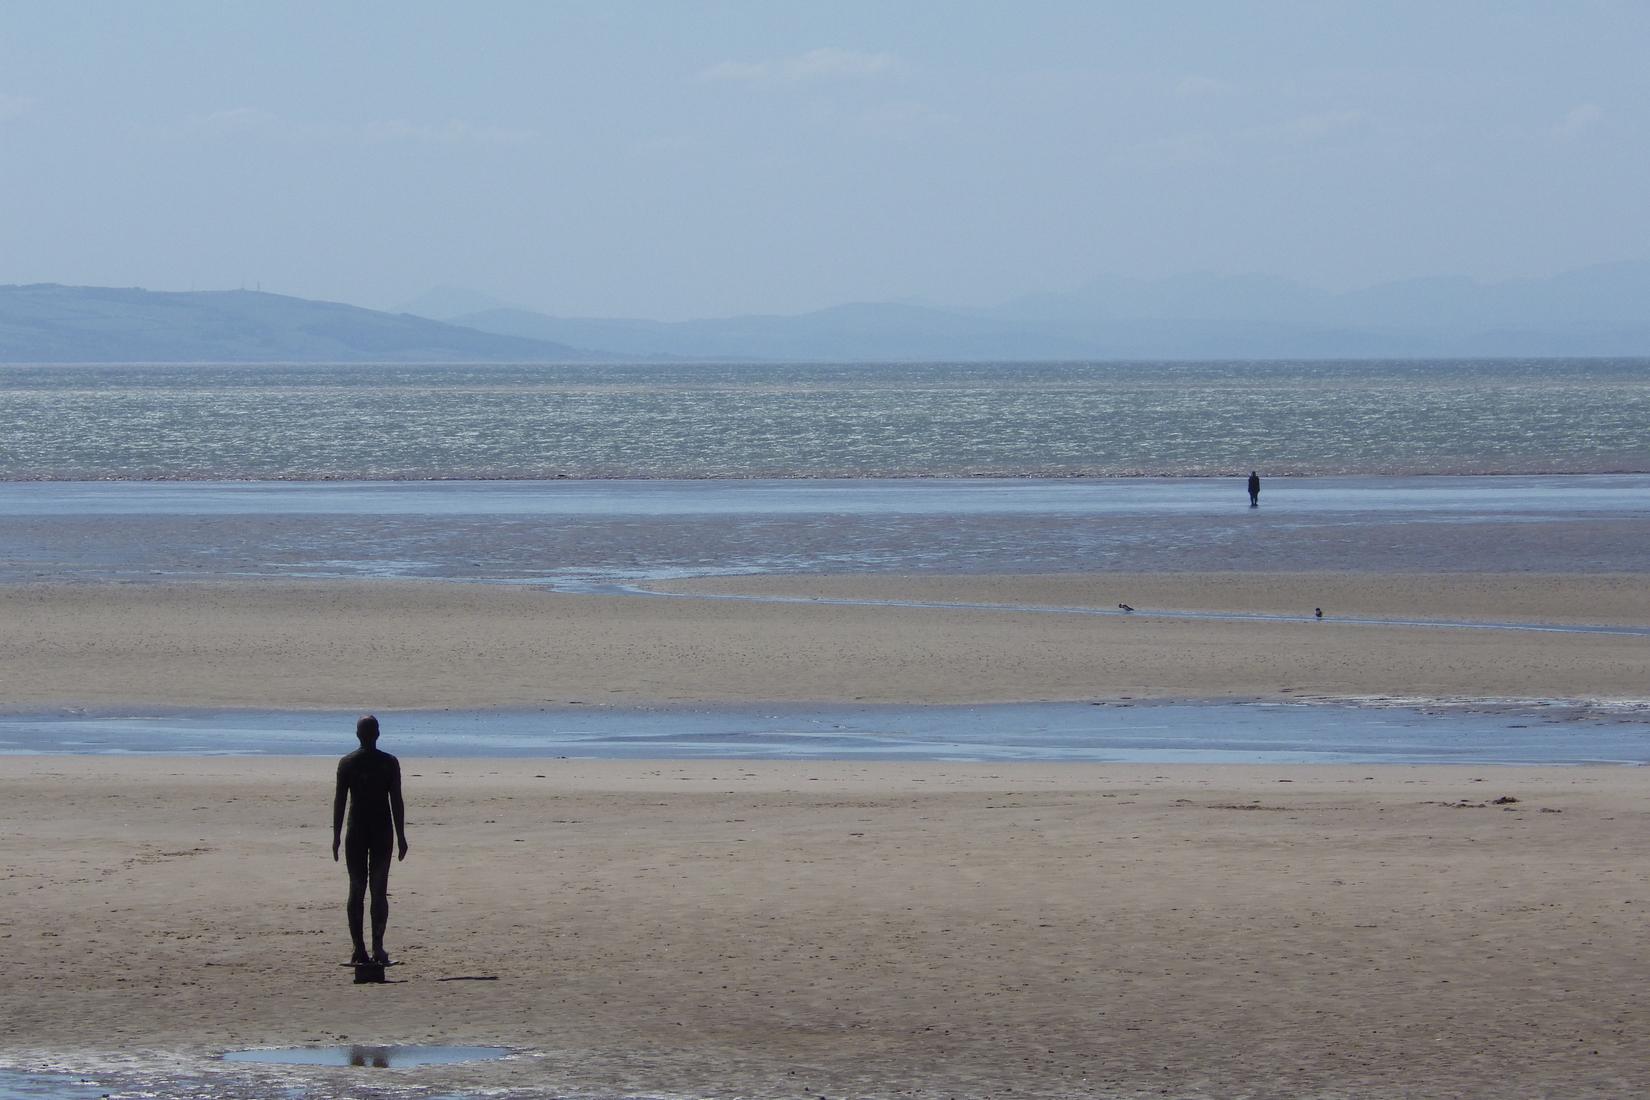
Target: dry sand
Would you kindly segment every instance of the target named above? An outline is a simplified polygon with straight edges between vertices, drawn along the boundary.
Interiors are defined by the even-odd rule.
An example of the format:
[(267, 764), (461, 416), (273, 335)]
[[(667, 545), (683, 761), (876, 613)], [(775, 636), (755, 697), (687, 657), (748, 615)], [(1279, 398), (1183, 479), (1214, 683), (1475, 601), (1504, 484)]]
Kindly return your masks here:
[(374, 709), (528, 707), (546, 704), (801, 701), (940, 703), (1077, 700), (1126, 696), (1201, 698), (1261, 696), (1642, 699), (1650, 695), (1650, 638), (1358, 625), (1334, 620), (1347, 615), (1551, 623), (1650, 624), (1650, 585), (1640, 576), (1104, 575), (1087, 577), (757, 579), (699, 582), (694, 588), (813, 595), (940, 599), (964, 602), (1306, 613), (1325, 606), (1325, 622), (1226, 622), (985, 610), (938, 609), (568, 595), (532, 589), (424, 582), (0, 586), (0, 708), (160, 706)]
[[(344, 874), (328, 857), (328, 760), (119, 758), (7, 758), (0, 787), (4, 1058), (13, 1064), (93, 1066), (105, 1055), (181, 1054), (180, 1072), (213, 1073), (212, 1053), (241, 1046), (367, 1042), (501, 1042), (528, 1053), (510, 1062), (388, 1073), (370, 1079), (446, 1088), (517, 1087), (545, 1095), (1202, 1097), (1635, 1096), (1650, 1088), (1643, 855), (1650, 773), (1642, 769), (1294, 768), (407, 761), (411, 856), (392, 875), (393, 986), (351, 985), (342, 907)], [(336, 1095), (347, 1069), (299, 1074)]]

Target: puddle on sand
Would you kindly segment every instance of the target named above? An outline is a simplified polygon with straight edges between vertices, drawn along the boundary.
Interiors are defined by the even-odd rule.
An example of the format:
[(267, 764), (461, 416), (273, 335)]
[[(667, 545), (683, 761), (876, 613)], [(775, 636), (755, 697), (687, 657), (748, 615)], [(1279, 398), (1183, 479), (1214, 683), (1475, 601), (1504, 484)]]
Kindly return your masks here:
[(86, 1079), (55, 1074), (29, 1074), (0, 1070), (0, 1100), (95, 1100), (108, 1095), (108, 1091)]
[(400, 1045), (391, 1046), (354, 1044), (346, 1046), (257, 1049), (226, 1052), (222, 1060), (233, 1062), (317, 1066), (354, 1066), (376, 1068), (408, 1068), (430, 1065), (441, 1065), (502, 1058), (509, 1053), (508, 1048), (487, 1046)]

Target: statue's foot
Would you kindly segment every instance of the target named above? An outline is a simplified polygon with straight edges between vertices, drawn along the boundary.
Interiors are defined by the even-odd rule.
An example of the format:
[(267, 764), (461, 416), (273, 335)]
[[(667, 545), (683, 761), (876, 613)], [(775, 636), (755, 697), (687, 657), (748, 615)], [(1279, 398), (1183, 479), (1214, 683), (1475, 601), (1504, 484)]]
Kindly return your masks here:
[(385, 966), (392, 965), (392, 962), (386, 951), (381, 947), (373, 949), (372, 956), (372, 962), (378, 965)]
[(350, 965), (357, 966), (369, 964), (372, 961), (364, 947), (355, 950), (351, 956)]

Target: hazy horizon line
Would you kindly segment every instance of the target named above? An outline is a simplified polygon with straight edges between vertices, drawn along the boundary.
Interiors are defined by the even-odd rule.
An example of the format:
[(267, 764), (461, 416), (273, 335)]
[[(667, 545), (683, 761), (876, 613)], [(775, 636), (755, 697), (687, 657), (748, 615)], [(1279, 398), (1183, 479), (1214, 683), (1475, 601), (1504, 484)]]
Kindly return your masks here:
[[(57, 286), (79, 289), (132, 290), (161, 294), (251, 292), (316, 302), (330, 302), (378, 312), (426, 317), (437, 320), (496, 309), (518, 310), (558, 318), (673, 323), (726, 320), (743, 317), (799, 317), (845, 307), (895, 305), (961, 314), (1002, 308), (1021, 302), (1077, 295), (1106, 282), (1156, 287), (1184, 280), (1206, 279), (1219, 282), (1265, 281), (1328, 297), (1348, 296), (1382, 287), (1433, 282), (1448, 282), (1483, 288), (1544, 281), (1596, 269), (1650, 265), (1650, 256), (1633, 256), (1550, 270), (1543, 273), (1489, 279), (1455, 271), (1442, 271), (1336, 287), (1288, 274), (1252, 269), (1228, 273), (1202, 267), (1154, 276), (1105, 271), (1061, 290), (1027, 291), (993, 301), (950, 301), (918, 294), (889, 297), (846, 297), (795, 310), (736, 309), (729, 312), (671, 316), (610, 312), (563, 312), (513, 299), (511, 294), (458, 284), (438, 283), (415, 295), (387, 305), (375, 305), (358, 298), (321, 297), (264, 286), (263, 280), (246, 280), (232, 286), (168, 286), (43, 280), (0, 284), (8, 287)], [(488, 300), (477, 308), (439, 318), (409, 310), (421, 299), (442, 294)]]

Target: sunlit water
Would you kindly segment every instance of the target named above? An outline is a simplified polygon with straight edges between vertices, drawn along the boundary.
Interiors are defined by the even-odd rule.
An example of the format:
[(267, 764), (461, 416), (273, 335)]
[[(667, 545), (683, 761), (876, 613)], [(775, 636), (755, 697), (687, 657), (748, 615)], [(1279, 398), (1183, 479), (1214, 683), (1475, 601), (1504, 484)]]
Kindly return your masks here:
[(0, 479), (188, 478), (377, 479), (611, 477), (1197, 476), (1261, 470), (1277, 475), (1650, 471), (1650, 360), (1542, 361), (1323, 363), (964, 364), (529, 366), (0, 366)]

